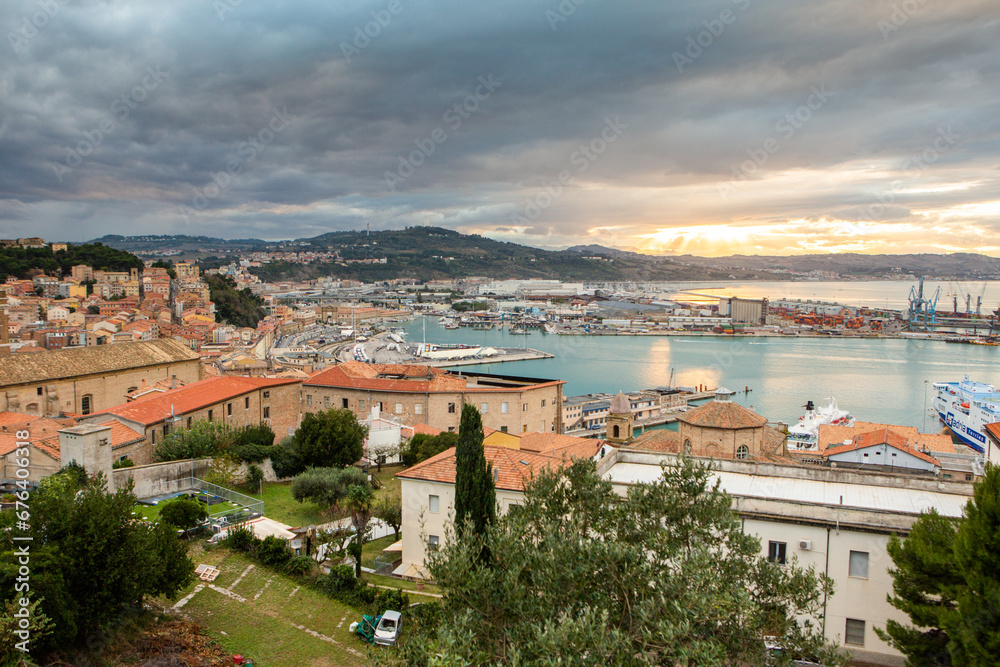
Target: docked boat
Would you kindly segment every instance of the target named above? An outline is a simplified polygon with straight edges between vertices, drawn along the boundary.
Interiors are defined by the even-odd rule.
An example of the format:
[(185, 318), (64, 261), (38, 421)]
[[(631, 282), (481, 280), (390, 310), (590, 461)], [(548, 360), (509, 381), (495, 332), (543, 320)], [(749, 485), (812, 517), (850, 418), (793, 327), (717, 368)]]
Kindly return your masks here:
[(980, 452), (984, 452), (986, 445), (985, 426), (991, 423), (1000, 422), (1000, 394), (993, 385), (972, 381), (967, 376), (962, 382), (937, 382), (932, 385), (937, 392), (933, 402), (933, 406), (943, 424), (963, 443)]
[(789, 428), (788, 439), (788, 450), (793, 451), (817, 451), (819, 430), (821, 425), (839, 425), (852, 427), (854, 423), (854, 417), (847, 411), (839, 409), (835, 398), (830, 397), (827, 407), (816, 408), (812, 401), (807, 401), (805, 414), (799, 418), (798, 422)]

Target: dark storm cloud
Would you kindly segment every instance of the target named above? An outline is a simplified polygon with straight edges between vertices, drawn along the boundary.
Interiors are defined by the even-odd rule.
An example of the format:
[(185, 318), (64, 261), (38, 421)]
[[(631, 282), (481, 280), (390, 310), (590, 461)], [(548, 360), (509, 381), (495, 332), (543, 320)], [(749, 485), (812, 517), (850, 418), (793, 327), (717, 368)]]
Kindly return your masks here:
[[(407, 1), (261, 3), (250, 0), (189, 0), (162, 4), (75, 0), (16, 0), (0, 5), (0, 50), (0, 232), (76, 240), (105, 233), (171, 232), (282, 238), (364, 226), (384, 228), (425, 222), (553, 246), (598, 239), (613, 227), (618, 244), (667, 228), (710, 224), (777, 225), (800, 219), (934, 224), (947, 208), (1000, 201), (996, 186), (1000, 58), (997, 5), (987, 1), (908, 0), (904, 2), (749, 0), (677, 3), (536, 0), (516, 3)], [(911, 160), (929, 150), (942, 128), (958, 137), (921, 169)], [(627, 127), (591, 159), (608, 121)], [(549, 202), (544, 195), (566, 170), (573, 176)], [(993, 224), (987, 205), (969, 218), (971, 224)]]

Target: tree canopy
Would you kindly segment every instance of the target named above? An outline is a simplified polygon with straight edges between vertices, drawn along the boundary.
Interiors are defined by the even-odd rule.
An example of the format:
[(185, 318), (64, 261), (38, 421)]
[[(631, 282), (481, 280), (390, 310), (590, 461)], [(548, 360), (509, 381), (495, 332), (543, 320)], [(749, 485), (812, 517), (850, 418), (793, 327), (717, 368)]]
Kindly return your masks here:
[(968, 502), (962, 519), (954, 520), (942, 516), (932, 510), (922, 515), (914, 524), (905, 540), (894, 538), (887, 547), (895, 567), (890, 573), (893, 578), (893, 593), (888, 602), (908, 615), (913, 625), (905, 625), (889, 620), (884, 630), (876, 629), (879, 635), (903, 653), (911, 664), (995, 665), (1000, 651), (1000, 468), (989, 463), (982, 479), (976, 485), (972, 499)]
[(361, 459), (363, 454), (363, 442), (367, 434), (367, 428), (359, 423), (353, 412), (347, 409), (336, 408), (322, 412), (306, 414), (300, 426), (293, 437), (292, 449), (304, 467), (344, 467), (352, 465)]
[(492, 466), (486, 462), (483, 443), (484, 437), (481, 416), (479, 410), (471, 404), (464, 404), (462, 411), (458, 439), (456, 447), (455, 524), (458, 532), (463, 532), (467, 522), (477, 534), (483, 534), (488, 524), (494, 521), (496, 501)]
[(410, 438), (405, 445), (401, 446), (400, 457), (404, 466), (410, 467), (435, 455), (457, 445), (458, 439), (458, 434), (453, 432), (443, 432), (435, 436), (419, 433)]
[(68, 249), (53, 252), (51, 245), (40, 248), (28, 248), (12, 247), (0, 248), (0, 280), (8, 275), (23, 279), (27, 278), (30, 270), (39, 269), (49, 274), (65, 275), (70, 273), (72, 266), (80, 264), (90, 265), (94, 270), (115, 271), (128, 271), (133, 268), (142, 269), (144, 265), (143, 261), (134, 255), (97, 242), (92, 244), (69, 245)]
[(141, 608), (144, 597), (162, 595), (172, 597), (193, 579), (194, 566), (187, 554), (187, 546), (178, 540), (173, 529), (164, 522), (151, 523), (136, 521), (132, 513), (136, 501), (131, 485), (108, 494), (102, 475), (88, 482), (81, 490), (74, 476), (63, 472), (45, 480), (40, 490), (31, 495), (31, 523), (27, 532), (15, 528), (0, 540), (0, 607), (24, 593), (15, 592), (18, 562), (13, 537), (31, 536), (30, 600), (40, 601), (39, 610), (54, 623), (54, 632), (32, 647), (35, 658), (50, 650), (72, 648), (112, 625), (125, 614)]
[(356, 467), (338, 468), (328, 468), (312, 468), (296, 476), (292, 483), (290, 491), (293, 498), (300, 502), (310, 501), (327, 508), (337, 506), (345, 499), (350, 488), (359, 485), (368, 486), (368, 475)]
[[(763, 636), (772, 636), (792, 655), (812, 656), (827, 665), (844, 665), (844, 658), (825, 642), (819, 625), (824, 595), (832, 590), (832, 582), (811, 568), (771, 563), (761, 551), (759, 538), (744, 533), (728, 496), (712, 483), (709, 468), (682, 457), (664, 468), (660, 481), (632, 486), (624, 502), (589, 460), (577, 461), (561, 471), (542, 470), (528, 486), (522, 505), (488, 525), (484, 534), (448, 532), (444, 545), (427, 559), (430, 575), (442, 589), (441, 612), (413, 625), (400, 658), (413, 665), (450, 664), (547, 665), (559, 664), (678, 665), (761, 664), (764, 650)], [(476, 556), (484, 545), (493, 553), (489, 567), (477, 562)]]
[(210, 298), (216, 306), (216, 319), (220, 322), (226, 322), (237, 327), (248, 327), (255, 328), (260, 320), (266, 316), (263, 299), (254, 294), (247, 288), (237, 290), (235, 282), (227, 276), (215, 275), (206, 275), (205, 280), (210, 290)]
[(165, 503), (159, 513), (159, 520), (186, 532), (193, 528), (208, 517), (207, 506), (197, 500), (190, 498), (178, 498), (172, 501)]

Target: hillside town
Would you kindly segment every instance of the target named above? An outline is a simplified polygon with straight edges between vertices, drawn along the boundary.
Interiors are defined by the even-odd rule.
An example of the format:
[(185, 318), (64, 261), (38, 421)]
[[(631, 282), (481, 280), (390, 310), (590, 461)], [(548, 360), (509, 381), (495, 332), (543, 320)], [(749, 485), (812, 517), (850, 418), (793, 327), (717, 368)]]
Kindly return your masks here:
[[(567, 396), (564, 379), (479, 371), (476, 365), (511, 355), (532, 360), (531, 350), (407, 343), (397, 325), (418, 316), (446, 329), (519, 331), (526, 335), (711, 335), (727, 337), (913, 334), (900, 312), (812, 302), (724, 297), (699, 305), (669, 299), (645, 286), (592, 287), (582, 283), (477, 279), (430, 283), (360, 284), (331, 280), (268, 284), (248, 272), (254, 258), (206, 270), (187, 260), (118, 272), (75, 264), (67, 275), (7, 276), (4, 286), (0, 351), (0, 483), (7, 492), (29, 483), (34, 490), (76, 464), (90, 477), (104, 479), (109, 490), (132, 489), (139, 519), (149, 522), (148, 509), (190, 495), (226, 505), (198, 522), (214, 542), (244, 525), (260, 540), (275, 539), (326, 576), (345, 563), (415, 596), (434, 583), (434, 556), (452, 539), (461, 465), (455, 439), (468, 438), (468, 410), (475, 412), (484, 465), (490, 466), (499, 516), (524, 505), (535, 478), (585, 462), (623, 498), (686, 459), (703, 462), (769, 563), (810, 566), (834, 583), (824, 597), (818, 637), (857, 664), (902, 664), (902, 655), (881, 632), (886, 623), (908, 620), (890, 601), (894, 590), (892, 541), (905, 535), (927, 509), (958, 521), (1000, 447), (1000, 418), (984, 427), (984, 447), (973, 447), (946, 434), (902, 424), (865, 422), (836, 407), (808, 405), (798, 424), (739, 405), (725, 386), (664, 386)], [(346, 461), (397, 494), (398, 518), (368, 516), (356, 531), (372, 531), (382, 551), (365, 559), (335, 542), (356, 517), (297, 523), (272, 494), (287, 494), (309, 470), (287, 468), (288, 444), (301, 442), (313, 421), (337, 414), (361, 429), (360, 449)], [(271, 435), (258, 458), (232, 461), (208, 448), (196, 454), (170, 454), (206, 428), (218, 437), (263, 429)], [(223, 319), (211, 297), (210, 276), (224, 276), (262, 305), (256, 326), (234, 326)], [(449, 445), (417, 455), (415, 447), (438, 441)], [(192, 596), (206, 597), (197, 587), (172, 609), (178, 613)], [(218, 566), (204, 563), (201, 579), (218, 576)], [(963, 386), (934, 386), (945, 395), (967, 390)], [(969, 312), (966, 321), (986, 321)]]

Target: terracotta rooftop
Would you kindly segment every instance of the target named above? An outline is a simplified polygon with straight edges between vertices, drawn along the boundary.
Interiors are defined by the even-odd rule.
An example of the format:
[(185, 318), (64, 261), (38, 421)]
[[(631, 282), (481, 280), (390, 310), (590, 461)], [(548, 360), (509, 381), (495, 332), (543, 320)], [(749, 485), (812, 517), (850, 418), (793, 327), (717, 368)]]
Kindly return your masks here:
[(1000, 422), (985, 425), (985, 430), (987, 435), (991, 437), (995, 442), (1000, 443)]
[[(496, 475), (495, 488), (504, 490), (523, 491), (525, 484), (539, 471), (545, 468), (558, 468), (562, 463), (561, 459), (532, 452), (496, 446), (484, 446), (485, 459), (492, 465)], [(449, 449), (397, 474), (399, 478), (454, 484), (456, 475), (455, 448)]]
[(877, 430), (864, 432), (858, 435), (849, 443), (825, 449), (821, 452), (824, 457), (828, 457), (839, 454), (884, 444), (909, 454), (936, 466), (942, 465), (937, 459), (911, 445), (905, 436), (887, 427)]
[(50, 351), (44, 354), (8, 355), (0, 358), (0, 386), (39, 383), (77, 376), (110, 373), (148, 366), (197, 360), (199, 356), (177, 341), (166, 339)]
[(28, 430), (30, 434), (28, 440), (32, 445), (52, 458), (56, 461), (60, 460), (59, 438), (58, 431), (64, 427), (76, 425), (72, 419), (57, 419), (16, 413), (2, 412), (0, 416), (0, 456), (5, 456), (17, 448), (18, 439), (15, 434), (21, 430)]
[(448, 375), (446, 371), (431, 366), (367, 364), (355, 361), (348, 361), (318, 372), (303, 383), (308, 386), (325, 386), (386, 391), (435, 393), (463, 391), (466, 387), (466, 381), (460, 377)]
[(148, 426), (161, 422), (170, 414), (183, 414), (191, 412), (238, 397), (259, 389), (298, 384), (300, 380), (290, 379), (275, 379), (232, 376), (222, 376), (209, 378), (172, 390), (144, 396), (138, 399), (89, 416), (110, 415)]
[(435, 436), (441, 434), (443, 429), (439, 429), (426, 424), (421, 423), (416, 425), (412, 427), (415, 434), (422, 434), (431, 436)]
[(956, 448), (949, 434), (921, 434), (916, 427), (863, 422), (856, 421), (853, 427), (848, 426), (820, 425), (818, 435), (818, 445), (821, 450), (825, 448), (842, 446), (845, 441), (853, 441), (862, 434), (887, 430), (902, 437), (912, 446), (926, 447), (932, 451), (943, 453), (956, 453)]
[(709, 428), (730, 429), (737, 429), (756, 428), (764, 426), (767, 422), (766, 418), (730, 400), (720, 400), (716, 399), (678, 416), (678, 420), (693, 426)]
[(602, 440), (572, 436), (555, 433), (519, 433), (520, 451), (525, 452), (533, 452), (560, 459), (590, 458), (596, 455), (606, 443)]

